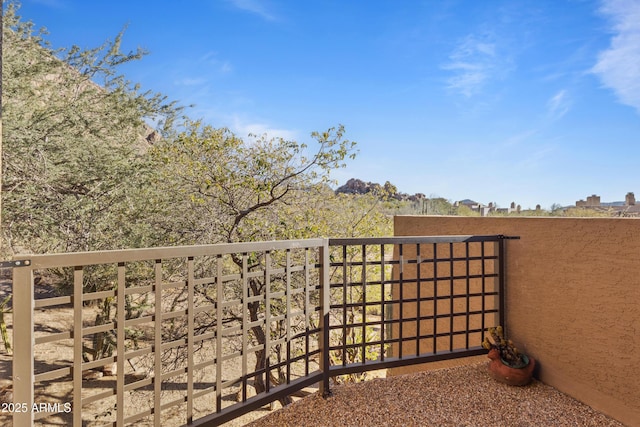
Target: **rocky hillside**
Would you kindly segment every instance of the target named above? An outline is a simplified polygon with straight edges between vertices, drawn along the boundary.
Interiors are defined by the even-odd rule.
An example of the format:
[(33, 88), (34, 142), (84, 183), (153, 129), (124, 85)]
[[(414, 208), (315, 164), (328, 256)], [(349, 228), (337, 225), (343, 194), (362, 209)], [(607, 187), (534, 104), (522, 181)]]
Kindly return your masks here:
[(369, 182), (365, 182), (359, 179), (353, 178), (348, 180), (345, 184), (339, 187), (335, 191), (336, 193), (353, 194), (367, 194), (371, 193), (378, 196), (398, 200), (407, 200), (414, 201), (424, 199), (425, 195), (421, 193), (410, 195), (406, 193), (399, 192), (396, 186), (387, 181), (382, 185), (378, 183)]

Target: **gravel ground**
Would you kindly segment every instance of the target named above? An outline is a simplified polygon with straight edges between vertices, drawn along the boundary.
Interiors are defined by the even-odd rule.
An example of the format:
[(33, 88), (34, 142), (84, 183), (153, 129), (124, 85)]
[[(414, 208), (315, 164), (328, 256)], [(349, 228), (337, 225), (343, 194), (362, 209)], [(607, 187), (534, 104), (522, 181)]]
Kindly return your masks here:
[(549, 386), (534, 380), (530, 385), (523, 387), (506, 386), (491, 379), (486, 370), (486, 361), (470, 365), (405, 375), (334, 387), (332, 397), (325, 399), (316, 394), (296, 402), (249, 424), (251, 427), (294, 426), (399, 426), (504, 426), (519, 426), (623, 427), (623, 425)]

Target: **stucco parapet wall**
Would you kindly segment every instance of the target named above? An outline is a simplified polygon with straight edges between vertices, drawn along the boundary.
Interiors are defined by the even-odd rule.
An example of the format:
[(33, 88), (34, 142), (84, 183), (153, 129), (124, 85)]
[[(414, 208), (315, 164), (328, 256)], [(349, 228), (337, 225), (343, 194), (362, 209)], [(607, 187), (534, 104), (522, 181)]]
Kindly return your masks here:
[(630, 426), (640, 426), (640, 376), (635, 369), (640, 351), (640, 218), (463, 217), (445, 216), (396, 216), (394, 220), (394, 235), (400, 236), (494, 234), (520, 236), (520, 240), (508, 240), (506, 255), (506, 325), (509, 334), (524, 351), (532, 355), (540, 364), (535, 375), (541, 380)]

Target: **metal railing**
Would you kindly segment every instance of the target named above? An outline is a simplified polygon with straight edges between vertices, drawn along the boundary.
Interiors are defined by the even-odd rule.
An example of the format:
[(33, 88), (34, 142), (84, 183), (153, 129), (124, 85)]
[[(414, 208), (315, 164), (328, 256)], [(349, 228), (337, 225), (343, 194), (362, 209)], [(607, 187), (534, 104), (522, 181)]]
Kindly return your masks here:
[(320, 239), (145, 249), (15, 257), (23, 266), (15, 268), (13, 281), (14, 333), (13, 385), (14, 401), (29, 410), (14, 413), (14, 425), (27, 425), (53, 416), (77, 427), (88, 421), (118, 426), (144, 421), (158, 426), (170, 419), (174, 423), (192, 425), (218, 425), (277, 400), (286, 403), (295, 392), (317, 384), (325, 396), (330, 393), (331, 381), (353, 380), (367, 371), (417, 363), (482, 354), (481, 344), (486, 327), (504, 323), (504, 236), (446, 236), (355, 239)]
[[(332, 274), (330, 282), (331, 295), (329, 333), (334, 338), (328, 345), (330, 356), (335, 355), (329, 369), (330, 376), (359, 373), (380, 369), (485, 354), (480, 344), (488, 327), (504, 323), (504, 235), (486, 236), (447, 236), (356, 239), (331, 239), (330, 244), (339, 254), (334, 254), (331, 268), (341, 270), (343, 274)], [(355, 292), (356, 298), (348, 298)]]

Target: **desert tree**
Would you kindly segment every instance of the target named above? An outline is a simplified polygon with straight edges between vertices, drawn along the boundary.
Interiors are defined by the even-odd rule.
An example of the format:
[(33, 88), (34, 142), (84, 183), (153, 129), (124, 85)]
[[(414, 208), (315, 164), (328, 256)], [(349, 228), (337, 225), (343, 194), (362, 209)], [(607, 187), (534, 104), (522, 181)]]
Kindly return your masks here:
[[(153, 141), (170, 135), (176, 119), (181, 118), (182, 108), (161, 94), (146, 91), (125, 79), (120, 70), (123, 65), (140, 59), (147, 53), (142, 49), (122, 52), (123, 32), (98, 47), (86, 49), (75, 46), (64, 49), (53, 49), (46, 40), (46, 32), (21, 19), (16, 1), (5, 6), (3, 18), (2, 114), (4, 119), (2, 162), (2, 229), (4, 254), (72, 252), (147, 246), (158, 243), (148, 219), (163, 208), (145, 203), (145, 195), (153, 190), (149, 185), (153, 170), (148, 151)], [(89, 292), (114, 289), (113, 266), (91, 266), (84, 269), (84, 291)], [(73, 273), (70, 268), (48, 271), (46, 279), (52, 279), (60, 292), (68, 292)], [(110, 322), (113, 302), (108, 298), (95, 303), (100, 308), (95, 324)], [(99, 358), (110, 353), (109, 336), (104, 334), (94, 345), (94, 357)], [(135, 301), (127, 299), (127, 310), (136, 313)], [(36, 281), (43, 279), (39, 271)]]
[(17, 4), (9, 3), (6, 7), (3, 22), (3, 94), (2, 111), (4, 119), (3, 180), (3, 231), (9, 252), (27, 251), (37, 253), (80, 251), (140, 246), (148, 243), (140, 216), (145, 213), (139, 197), (140, 189), (145, 189), (150, 170), (145, 159), (150, 140), (172, 127), (173, 120), (181, 109), (160, 94), (144, 91), (124, 78), (119, 70), (122, 65), (141, 59), (145, 54), (143, 49), (121, 52), (123, 33), (95, 48), (84, 50), (75, 45), (67, 49), (53, 49), (48, 44), (43, 30), (35, 31), (32, 23), (23, 21), (17, 14)]
[[(170, 195), (176, 207), (180, 206), (181, 215), (168, 216), (156, 227), (165, 230), (171, 241), (178, 243), (208, 243), (271, 240), (324, 236), (333, 231), (328, 220), (336, 207), (326, 202), (335, 195), (328, 187), (331, 171), (344, 165), (346, 160), (355, 156), (355, 143), (344, 139), (344, 128), (340, 126), (312, 134), (313, 146), (286, 139), (251, 135), (244, 140), (227, 129), (218, 129), (193, 121), (174, 139), (161, 141), (153, 147), (152, 154), (164, 172), (158, 175), (160, 181), (156, 184), (165, 188), (160, 194)], [(264, 304), (254, 299), (249, 305), (246, 313), (230, 310), (225, 313), (226, 318), (237, 319), (247, 315), (250, 322), (258, 321)], [(275, 332), (261, 325), (251, 327), (251, 338), (258, 345), (266, 343), (266, 334), (279, 333), (282, 325), (276, 325)], [(248, 281), (249, 297), (264, 295), (266, 284), (263, 276), (254, 275)], [(282, 263), (277, 257), (267, 262), (265, 254), (254, 254), (249, 260), (248, 271), (264, 271), (266, 262)], [(264, 348), (256, 352), (256, 370), (264, 369), (268, 356)], [(215, 302), (212, 288), (204, 288), (200, 290), (201, 297)], [(255, 383), (257, 393), (266, 390), (265, 378), (257, 377)], [(243, 260), (235, 255), (228, 261), (240, 268)], [(225, 292), (235, 292), (239, 299), (244, 291), (239, 286)], [(224, 319), (211, 319), (211, 327), (219, 326)], [(271, 281), (274, 291), (285, 284)], [(272, 310), (284, 310), (284, 307), (273, 306)]]

